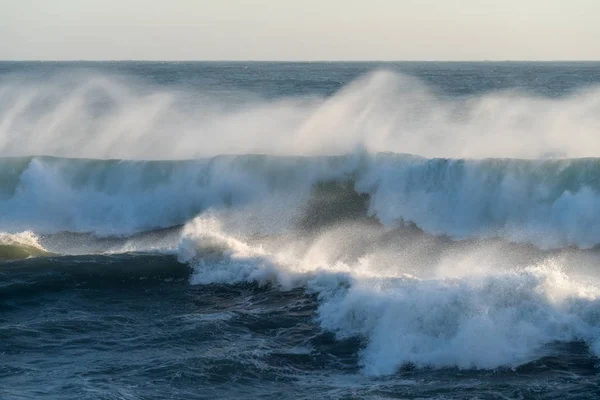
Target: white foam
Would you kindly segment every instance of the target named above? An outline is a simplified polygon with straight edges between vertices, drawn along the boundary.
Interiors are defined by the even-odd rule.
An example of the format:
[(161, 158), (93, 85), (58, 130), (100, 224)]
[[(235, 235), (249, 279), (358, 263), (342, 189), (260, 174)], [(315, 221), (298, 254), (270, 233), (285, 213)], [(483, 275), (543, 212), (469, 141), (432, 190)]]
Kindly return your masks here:
[(345, 293), (337, 297), (325, 300), (319, 309), (319, 319), (323, 328), (334, 331), (341, 337), (360, 335), (369, 340), (362, 354), (362, 364), (367, 374), (391, 374), (404, 363), (411, 363), (417, 366), (476, 368), (514, 367), (533, 360), (543, 355), (543, 347), (554, 342), (586, 341), (596, 353), (599, 341), (600, 321), (593, 309), (600, 305), (598, 288), (584, 288), (549, 266), (540, 266), (500, 273), (494, 273), (481, 277), (464, 277), (460, 279), (425, 280), (404, 278), (359, 281)]
[(275, 164), (269, 168), (269, 161), (264, 168), (248, 168), (244, 159), (216, 159), (158, 165), (144, 162), (99, 162), (62, 159), (33, 158), (18, 176), (13, 193), (0, 199), (0, 226), (9, 231), (33, 230), (40, 233), (71, 232), (90, 232), (100, 235), (127, 235), (146, 230), (175, 226), (186, 222), (205, 209), (230, 207), (237, 210), (252, 205), (256, 211), (269, 209), (269, 213), (262, 212), (263, 219), (253, 221), (255, 225), (262, 224), (264, 229), (269, 229), (267, 215), (275, 216), (274, 211), (278, 209), (277, 221), (289, 220), (310, 194), (311, 183), (319, 177), (339, 174), (339, 168), (330, 168), (326, 160), (299, 166), (292, 159), (289, 166)]
[[(585, 341), (594, 355), (600, 355), (600, 286), (564, 272), (571, 259), (548, 255), (531, 264), (518, 265), (508, 258), (502, 259), (506, 249), (492, 249), (483, 253), (480, 244), (474, 248), (450, 246), (438, 256), (431, 256), (436, 247), (424, 243), (412, 261), (412, 268), (405, 268), (404, 250), (395, 248), (393, 244), (381, 244), (381, 237), (374, 239), (378, 246), (364, 245), (362, 254), (353, 261), (336, 260), (341, 240), (346, 239), (352, 245), (359, 246), (361, 229), (356, 228), (353, 238), (346, 229), (327, 233), (303, 243), (298, 239), (270, 242), (266, 240), (252, 245), (225, 232), (214, 214), (187, 225), (180, 247), (180, 260), (194, 265), (193, 284), (254, 282), (260, 284), (274, 284), (284, 290), (300, 286), (319, 296), (318, 321), (322, 328), (334, 332), (340, 338), (360, 336), (365, 339), (366, 346), (361, 353), (361, 364), (365, 374), (378, 375), (392, 374), (404, 364), (410, 363), (419, 367), (449, 367), (491, 369), (503, 366), (513, 367), (535, 360), (550, 351), (547, 347), (556, 342)], [(473, 265), (446, 265), (451, 262), (477, 263)], [(421, 269), (432, 262), (435, 266), (427, 271)], [(420, 245), (414, 242), (407, 250)], [(385, 251), (397, 257), (385, 256)]]
[(41, 251), (46, 251), (40, 243), (39, 238), (34, 232), (30, 231), (24, 231), (22, 232), (14, 233), (0, 232), (0, 245), (17, 246), (25, 246), (32, 247)]
[(13, 185), (14, 189), (0, 188), (0, 224), (3, 230), (13, 232), (32, 230), (38, 233), (73, 232), (89, 232), (99, 235), (129, 235), (139, 232), (183, 224), (207, 209), (230, 209), (228, 224), (241, 231), (265, 234), (279, 233), (293, 228), (299, 217), (306, 212), (314, 183), (332, 180), (343, 182), (351, 175), (356, 179), (355, 191), (369, 195), (369, 213), (390, 228), (401, 222), (411, 222), (428, 233), (449, 236), (455, 239), (481, 239), (498, 237), (509, 241), (532, 244), (545, 249), (566, 247), (591, 248), (600, 244), (600, 188), (595, 177), (600, 174), (597, 160), (526, 161), (520, 160), (446, 160), (387, 154), (370, 154), (360, 150), (343, 157), (280, 158), (222, 157), (202, 160), (158, 163), (139, 161), (104, 161), (37, 158), (30, 159), (21, 172), (12, 174), (10, 161), (1, 169), (7, 186)]
[(447, 235), (456, 239), (498, 237), (517, 242), (528, 242), (542, 248), (555, 248), (567, 246), (590, 248), (600, 243), (600, 215), (596, 212), (600, 207), (600, 194), (594, 177), (600, 173), (596, 160), (585, 161), (575, 160), (551, 163), (538, 161), (501, 160), (473, 161), (412, 158), (401, 159), (388, 157), (380, 160), (371, 158), (365, 173), (356, 185), (358, 190), (371, 193), (370, 211), (384, 223), (391, 224), (399, 220), (412, 222), (427, 232)]

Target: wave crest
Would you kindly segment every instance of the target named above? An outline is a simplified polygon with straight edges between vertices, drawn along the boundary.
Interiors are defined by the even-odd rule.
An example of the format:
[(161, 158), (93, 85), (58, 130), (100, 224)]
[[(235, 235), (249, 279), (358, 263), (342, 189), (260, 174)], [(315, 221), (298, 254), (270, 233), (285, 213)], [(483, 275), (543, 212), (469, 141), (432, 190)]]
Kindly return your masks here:
[[(489, 246), (482, 253), (482, 243), (457, 249), (417, 238), (404, 247), (394, 240), (385, 245), (386, 233), (371, 231), (371, 239), (364, 242), (368, 229), (364, 226), (333, 229), (310, 237), (244, 240), (226, 232), (213, 214), (196, 219), (185, 228), (180, 248), (180, 260), (193, 266), (192, 284), (225, 284), (256, 283), (260, 285), (274, 285), (284, 290), (301, 287), (319, 299), (317, 321), (324, 330), (334, 332), (339, 339), (358, 337), (365, 341), (360, 360), (364, 373), (372, 375), (392, 374), (405, 365), (440, 368), (449, 367), (488, 369), (523, 365), (547, 355), (555, 343), (584, 341), (593, 355), (600, 356), (600, 320), (597, 310), (600, 305), (600, 287), (564, 271), (577, 261), (546, 254), (533, 261), (517, 264), (506, 255), (519, 250)], [(361, 250), (357, 257), (349, 260), (343, 246)], [(522, 261), (527, 250), (514, 256)]]
[(410, 223), (429, 233), (459, 239), (500, 238), (509, 241), (530, 243), (542, 248), (578, 247), (591, 248), (600, 244), (600, 168), (599, 159), (531, 160), (501, 159), (432, 159), (392, 153), (371, 154), (360, 151), (345, 156), (317, 157), (228, 156), (186, 161), (141, 161), (65, 159), (44, 157), (0, 159), (0, 224), (6, 232), (32, 230), (38, 233), (87, 232), (103, 236), (117, 236), (182, 225), (208, 209), (236, 211), (238, 228), (262, 234), (301, 229), (317, 229), (322, 225), (335, 224), (345, 220), (369, 220), (389, 226)]
[(33, 257), (52, 255), (40, 243), (38, 238), (32, 231), (27, 231), (14, 234), (0, 232), (0, 260), (12, 260), (23, 259)]

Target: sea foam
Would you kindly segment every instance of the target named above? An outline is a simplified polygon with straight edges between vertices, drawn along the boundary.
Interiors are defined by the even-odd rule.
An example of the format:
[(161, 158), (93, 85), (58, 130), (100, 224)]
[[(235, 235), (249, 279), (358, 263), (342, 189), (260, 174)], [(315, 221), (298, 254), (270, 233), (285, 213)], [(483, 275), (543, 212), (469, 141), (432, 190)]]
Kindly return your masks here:
[[(393, 241), (381, 245), (382, 234), (367, 245), (361, 242), (362, 227), (333, 230), (307, 239), (263, 240), (247, 242), (224, 231), (216, 215), (205, 215), (187, 225), (180, 244), (179, 261), (190, 263), (194, 269), (192, 284), (234, 284), (251, 282), (261, 285), (274, 285), (283, 290), (301, 287), (318, 298), (319, 304), (316, 320), (324, 330), (332, 332), (340, 339), (358, 337), (364, 341), (360, 364), (367, 375), (390, 375), (404, 366), (475, 369), (513, 368), (552, 354), (557, 343), (585, 342), (593, 355), (600, 356), (600, 316), (597, 311), (600, 304), (600, 285), (568, 271), (576, 261), (572, 258), (546, 254), (535, 261), (516, 263), (507, 256), (507, 249), (495, 249), (488, 243), (488, 253), (482, 251), (482, 244), (463, 247), (459, 251), (418, 240), (403, 248)], [(360, 248), (363, 252), (353, 260), (343, 259), (338, 251), (340, 243)]]

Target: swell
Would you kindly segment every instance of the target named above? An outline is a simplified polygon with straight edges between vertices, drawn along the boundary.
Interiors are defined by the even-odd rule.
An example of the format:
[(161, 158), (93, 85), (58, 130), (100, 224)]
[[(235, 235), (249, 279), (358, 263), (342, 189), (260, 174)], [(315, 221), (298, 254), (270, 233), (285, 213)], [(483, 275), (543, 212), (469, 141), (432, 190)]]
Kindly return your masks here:
[(197, 215), (208, 210), (229, 210), (246, 229), (261, 234), (300, 229), (312, 229), (350, 219), (366, 219), (389, 226), (410, 223), (428, 233), (459, 239), (501, 238), (509, 241), (530, 243), (542, 248), (578, 247), (589, 248), (600, 244), (600, 158), (545, 160), (499, 159), (432, 159), (402, 154), (357, 152), (342, 156), (296, 157), (253, 155), (227, 156), (181, 161), (146, 161), (71, 159), (47, 157), (0, 158), (0, 230), (8, 232), (32, 231), (43, 234), (62, 232), (90, 233), (97, 236), (126, 236), (142, 232), (183, 225)]

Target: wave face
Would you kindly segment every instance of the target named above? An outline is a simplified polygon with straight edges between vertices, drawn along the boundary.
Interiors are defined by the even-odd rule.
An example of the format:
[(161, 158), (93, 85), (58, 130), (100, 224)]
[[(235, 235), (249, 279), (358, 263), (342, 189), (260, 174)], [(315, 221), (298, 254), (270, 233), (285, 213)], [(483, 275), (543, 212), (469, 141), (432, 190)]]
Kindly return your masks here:
[(203, 211), (212, 209), (253, 210), (256, 216), (252, 220), (244, 219), (245, 230), (257, 233), (278, 232), (300, 226), (310, 220), (317, 224), (334, 223), (341, 218), (371, 217), (389, 227), (402, 223), (411, 223), (426, 232), (458, 239), (502, 238), (508, 241), (529, 243), (542, 248), (578, 247), (590, 248), (600, 244), (600, 168), (600, 159), (542, 160), (491, 159), (478, 160), (434, 159), (389, 153), (371, 154), (359, 151), (346, 156), (324, 157), (226, 156), (190, 161), (142, 161), (66, 159), (46, 157), (5, 158), (0, 161), (0, 225), (10, 232), (30, 230), (46, 234), (64, 231), (96, 234), (100, 236), (119, 236), (182, 225)]
[(100, 235), (125, 235), (183, 224), (202, 211), (212, 208), (241, 208), (251, 205), (267, 207), (271, 196), (282, 202), (276, 206), (283, 209), (289, 201), (296, 202), (309, 195), (312, 182), (335, 175), (339, 171), (343, 171), (347, 158), (285, 158), (258, 156), (222, 157), (191, 161), (115, 161), (62, 159), (46, 157), (8, 158), (0, 160), (0, 174), (2, 181), (0, 207), (2, 211), (0, 225), (14, 231), (30, 229), (36, 232), (53, 233), (62, 231), (94, 233)]
[(448, 235), (455, 238), (501, 237), (514, 242), (528, 242), (544, 248), (570, 246), (589, 248), (600, 243), (600, 233), (597, 214), (600, 184), (600, 161), (596, 159), (557, 160), (553, 161), (500, 159), (475, 160), (421, 159), (400, 160), (392, 156), (383, 158), (358, 184), (359, 190), (372, 190), (371, 209), (383, 222), (391, 222), (400, 218), (416, 224), (427, 232)]

